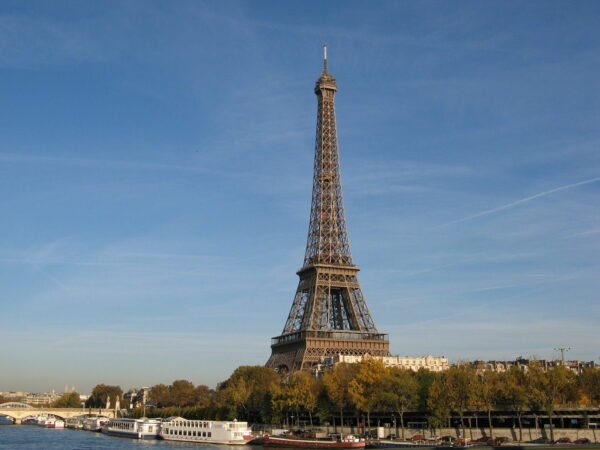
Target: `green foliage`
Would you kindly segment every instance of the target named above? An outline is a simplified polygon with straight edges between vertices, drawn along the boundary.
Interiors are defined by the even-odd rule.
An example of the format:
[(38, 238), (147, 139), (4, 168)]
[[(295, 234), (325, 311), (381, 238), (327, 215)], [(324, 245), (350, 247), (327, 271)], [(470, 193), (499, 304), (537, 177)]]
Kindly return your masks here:
[(378, 410), (385, 411), (394, 411), (399, 414), (402, 433), (402, 438), (404, 438), (404, 412), (416, 409), (419, 403), (419, 385), (414, 372), (410, 370), (392, 368), (386, 370), (381, 379), (375, 394), (377, 401)]
[(151, 404), (160, 408), (176, 406), (180, 408), (192, 407), (209, 408), (215, 396), (215, 392), (204, 385), (198, 385), (196, 388), (193, 383), (187, 380), (175, 380), (171, 385), (159, 384), (154, 386), (150, 389), (149, 398)]
[(262, 366), (242, 366), (237, 368), (229, 378), (218, 386), (217, 393), (217, 403), (222, 417), (230, 419), (238, 418), (251, 422), (257, 422), (261, 420), (270, 421), (273, 415), (272, 400), (274, 393), (276, 393), (281, 382), (281, 376), (272, 369)]
[(441, 428), (447, 426), (447, 421), (450, 416), (450, 409), (449, 405), (448, 392), (441, 378), (437, 379), (434, 379), (430, 386), (428, 391), (427, 402), (426, 402), (429, 415), (429, 423), (432, 428)]
[[(195, 386), (187, 380), (176, 380), (171, 385), (159, 384), (151, 387), (150, 402), (153, 406), (146, 414), (159, 417), (180, 416), (191, 419), (243, 420), (252, 423), (282, 423), (291, 417), (303, 417), (311, 422), (316, 418), (321, 424), (332, 421), (333, 416), (339, 416), (335, 423), (344, 423), (344, 415), (356, 417), (359, 413), (366, 413), (368, 420), (371, 413), (398, 414), (403, 430), (404, 414), (409, 411), (421, 410), (427, 414), (431, 427), (446, 427), (452, 412), (462, 418), (467, 410), (486, 410), (489, 416), (494, 408), (503, 408), (516, 412), (521, 435), (521, 417), (526, 411), (543, 412), (552, 415), (556, 405), (568, 402), (580, 402), (587, 403), (600, 401), (600, 370), (588, 369), (577, 376), (566, 367), (558, 366), (546, 371), (534, 362), (527, 371), (514, 367), (506, 373), (496, 373), (466, 366), (454, 367), (442, 373), (436, 373), (423, 369), (416, 372), (385, 367), (379, 360), (367, 358), (358, 364), (339, 364), (324, 373), (321, 379), (315, 379), (309, 372), (296, 372), (283, 376), (264, 366), (242, 366), (236, 369), (227, 380), (219, 384), (215, 391), (203, 385)], [(113, 407), (115, 396), (122, 393), (118, 386), (97, 385), (87, 405), (103, 408), (109, 395)], [(133, 414), (140, 417), (144, 410), (138, 409)]]
[(577, 386), (581, 396), (583, 397), (584, 403), (600, 403), (600, 370), (593, 368), (586, 368), (578, 378), (577, 382)]
[(107, 403), (107, 399), (110, 399), (110, 405), (113, 409), (115, 407), (116, 399), (119, 398), (122, 406), (124, 404), (122, 395), (123, 393), (122, 389), (118, 386), (114, 386), (102, 384), (98, 384), (100, 385), (95, 386), (89, 398), (86, 402), (86, 407), (99, 408), (105, 408)]
[(81, 407), (80, 398), (78, 392), (72, 392), (70, 393), (66, 393), (62, 395), (59, 399), (52, 403), (51, 407), (60, 408), (77, 408)]
[(415, 376), (418, 386), (418, 390), (419, 402), (418, 406), (420, 410), (426, 411), (428, 408), (427, 404), (429, 396), (429, 391), (434, 381), (442, 379), (440, 373), (433, 372), (424, 368), (420, 368), (416, 373)]

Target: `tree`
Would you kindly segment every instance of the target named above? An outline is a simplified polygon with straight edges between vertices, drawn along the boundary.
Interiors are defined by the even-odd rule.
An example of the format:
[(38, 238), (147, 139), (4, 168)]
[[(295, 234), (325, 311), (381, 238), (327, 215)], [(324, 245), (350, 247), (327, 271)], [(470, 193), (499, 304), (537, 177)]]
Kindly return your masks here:
[(288, 398), (288, 405), (295, 409), (298, 417), (299, 410), (302, 409), (309, 413), (310, 423), (312, 427), (312, 415), (317, 408), (319, 395), (321, 388), (321, 384), (310, 373), (298, 371), (290, 375), (288, 382), (287, 396)]
[(551, 439), (554, 440), (554, 431), (552, 421), (556, 404), (565, 403), (568, 399), (568, 393), (572, 391), (572, 387), (574, 384), (575, 376), (571, 370), (561, 365), (549, 369), (546, 374), (546, 387), (547, 391), (545, 408), (550, 420)]
[(350, 384), (357, 372), (357, 365), (353, 364), (341, 363), (336, 365), (329, 371), (324, 374), (323, 379), (326, 394), (329, 401), (340, 411), (340, 423), (343, 430), (344, 418), (344, 409), (350, 407), (352, 400), (350, 394)]
[[(546, 374), (540, 365), (536, 361), (529, 363), (526, 380), (528, 408), (534, 413), (536, 429), (538, 426), (538, 422), (537, 413), (546, 409), (548, 403), (547, 386), (547, 379)], [(553, 436), (553, 431), (551, 427), (551, 433)]]
[(502, 392), (501, 393), (502, 401), (509, 406), (512, 410), (516, 412), (519, 426), (519, 441), (523, 441), (522, 417), (527, 408), (528, 404), (527, 376), (523, 370), (513, 366), (507, 374), (505, 374), (501, 388)]
[(567, 368), (563, 366), (557, 366), (545, 371), (537, 364), (530, 364), (528, 373), (529, 401), (531, 409), (535, 411), (543, 410), (549, 417), (551, 440), (554, 440), (554, 429), (553, 420), (555, 405), (566, 401), (568, 397), (568, 393), (573, 391), (572, 387), (575, 382), (575, 375)]
[(215, 398), (215, 391), (207, 386), (205, 385), (198, 385), (194, 391), (194, 404), (201, 408), (209, 408)]
[(168, 386), (164, 384), (157, 384), (159, 385), (152, 386), (150, 390), (149, 397), (151, 403), (158, 407), (166, 407), (172, 405), (171, 393)]
[(463, 366), (454, 367), (446, 371), (442, 378), (448, 394), (448, 399), (450, 408), (459, 414), (463, 439), (465, 436), (464, 414), (475, 399), (476, 387), (476, 378), (475, 371), (468, 366), (462, 365)]
[(395, 368), (390, 368), (384, 374), (379, 384), (379, 388), (377, 393), (378, 403), (384, 410), (393, 410), (398, 413), (400, 419), (402, 440), (405, 438), (404, 419), (404, 413), (408, 410), (416, 408), (419, 401), (419, 387), (414, 372), (410, 370)]
[(357, 409), (367, 414), (367, 426), (370, 426), (370, 414), (377, 404), (377, 394), (380, 381), (385, 373), (385, 367), (382, 361), (374, 358), (366, 357), (360, 361), (355, 378), (350, 381), (349, 388), (349, 393), (353, 403)]
[(589, 402), (596, 403), (600, 403), (600, 369), (588, 367), (580, 374), (577, 381), (579, 389), (587, 398)]
[(75, 392), (70, 392), (72, 393), (67, 393), (63, 394), (60, 398), (52, 403), (52, 407), (59, 408), (78, 408), (81, 406), (79, 393)]
[(280, 375), (272, 369), (262, 366), (239, 366), (227, 380), (219, 385), (217, 391), (218, 403), (229, 418), (235, 418), (238, 413), (250, 422), (270, 421), (272, 414), (272, 395), (281, 379)]
[(94, 387), (91, 394), (89, 398), (86, 402), (86, 407), (100, 408), (104, 408), (107, 403), (107, 399), (110, 399), (111, 404), (114, 406), (117, 398), (119, 398), (121, 404), (123, 400), (122, 396), (123, 392), (120, 386), (115, 386), (100, 384)]
[(424, 368), (420, 368), (416, 373), (415, 376), (418, 386), (419, 404), (419, 408), (424, 411), (428, 410), (428, 402), (429, 392), (430, 388), (435, 380), (441, 380), (441, 374), (429, 370)]
[(180, 407), (191, 406), (195, 404), (195, 388), (192, 382), (185, 380), (175, 380), (169, 388), (171, 404), (175, 405)]
[(441, 378), (434, 379), (429, 388), (427, 396), (427, 409), (429, 413), (429, 420), (431, 428), (436, 429), (442, 428), (446, 426), (450, 413), (448, 394), (447, 390), (443, 383)]
[(488, 417), (489, 431), (489, 436), (493, 438), (493, 430), (491, 414), (493, 409), (501, 400), (502, 376), (496, 372), (490, 371), (484, 371), (476, 377), (476, 386), (475, 395), (478, 402), (485, 408)]

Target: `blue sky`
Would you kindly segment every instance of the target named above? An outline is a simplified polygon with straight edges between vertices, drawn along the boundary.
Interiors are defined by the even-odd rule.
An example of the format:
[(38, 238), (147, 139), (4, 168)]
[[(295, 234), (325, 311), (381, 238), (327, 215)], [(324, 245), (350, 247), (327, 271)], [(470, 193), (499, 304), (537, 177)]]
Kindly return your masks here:
[(387, 2), (7, 1), (0, 2), (0, 136), (0, 297), (1, 313), (0, 390), (43, 390), (74, 385), (83, 393), (99, 382), (131, 387), (183, 378), (213, 386), (241, 364), (264, 364), (270, 353), (270, 338), (281, 332), (291, 304), (304, 251), (310, 205), (316, 107), (313, 85), (321, 70), (321, 44), (329, 43), (330, 70), (338, 79), (337, 114), (346, 210), (351, 246), (365, 295), (380, 331), (389, 333), (393, 354), (446, 356), (452, 359), (511, 359), (518, 356), (557, 357), (554, 347), (571, 346), (568, 358), (599, 360), (600, 216), (600, 2)]

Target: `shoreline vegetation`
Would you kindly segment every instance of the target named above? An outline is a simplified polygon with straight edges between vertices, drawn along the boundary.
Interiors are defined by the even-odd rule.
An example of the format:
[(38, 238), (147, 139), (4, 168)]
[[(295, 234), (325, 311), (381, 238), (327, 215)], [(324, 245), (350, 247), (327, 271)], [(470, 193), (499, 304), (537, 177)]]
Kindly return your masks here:
[[(597, 410), (600, 403), (600, 369), (588, 368), (578, 375), (562, 365), (545, 370), (533, 362), (526, 371), (517, 368), (501, 373), (488, 371), (482, 372), (470, 367), (460, 365), (439, 373), (422, 369), (418, 371), (385, 367), (381, 361), (368, 358), (357, 364), (339, 364), (318, 379), (307, 372), (281, 374), (262, 366), (240, 366), (214, 389), (185, 380), (176, 380), (171, 385), (159, 384), (151, 387), (147, 406), (132, 409), (131, 417), (146, 415), (154, 417), (182, 416), (189, 419), (230, 420), (236, 419), (255, 424), (279, 424), (288, 428), (323, 426), (333, 427), (344, 426), (372, 427), (384, 423), (398, 430), (398, 437), (406, 438), (407, 418), (421, 417), (420, 427), (430, 429), (453, 428), (466, 437), (468, 429), (485, 428), (488, 435), (494, 437), (494, 426), (514, 427), (518, 441), (524, 440), (523, 428), (547, 428), (550, 440), (555, 440), (554, 429), (561, 419), (555, 415), (558, 408)], [(128, 408), (119, 386), (97, 385), (85, 406), (92, 408), (104, 408), (108, 397), (120, 396), (120, 407)], [(584, 412), (576, 428), (589, 426), (589, 418)]]

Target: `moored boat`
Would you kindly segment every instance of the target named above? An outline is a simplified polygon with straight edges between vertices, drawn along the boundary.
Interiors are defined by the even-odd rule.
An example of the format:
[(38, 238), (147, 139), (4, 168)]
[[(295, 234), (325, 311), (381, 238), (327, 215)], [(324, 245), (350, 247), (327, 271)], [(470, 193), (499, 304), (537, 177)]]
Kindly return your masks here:
[(338, 436), (331, 439), (308, 439), (292, 437), (282, 437), (265, 435), (263, 438), (263, 445), (267, 446), (286, 447), (322, 448), (364, 448), (366, 444), (365, 440), (357, 438), (351, 435)]
[(122, 418), (118, 419), (111, 419), (102, 427), (102, 432), (108, 435), (141, 439), (157, 439), (161, 425), (161, 421), (157, 419), (153, 419), (143, 418), (139, 419)]
[(162, 422), (161, 426), (160, 435), (161, 439), (176, 441), (234, 445), (241, 445), (249, 443), (253, 438), (252, 434), (247, 422), (227, 421), (189, 420), (179, 417), (172, 417)]
[(75, 429), (81, 429), (83, 428), (83, 424), (84, 418), (82, 417), (73, 417), (71, 418), (67, 418), (65, 421), (65, 426), (66, 428)]
[(54, 419), (54, 424), (53, 428), (60, 429), (64, 429), (65, 427), (65, 422), (62, 420), (56, 419), (55, 421)]
[(376, 440), (378, 441), (373, 441), (369, 444), (375, 448), (429, 448), (438, 446), (436, 442), (426, 442), (422, 443), (406, 441), (382, 440)]
[(95, 431), (100, 432), (103, 426), (109, 422), (109, 418), (105, 417), (88, 417), (83, 420), (83, 429), (87, 431)]
[(54, 424), (55, 420), (52, 418), (45, 416), (39, 416), (37, 420), (37, 425), (46, 428), (54, 428)]

